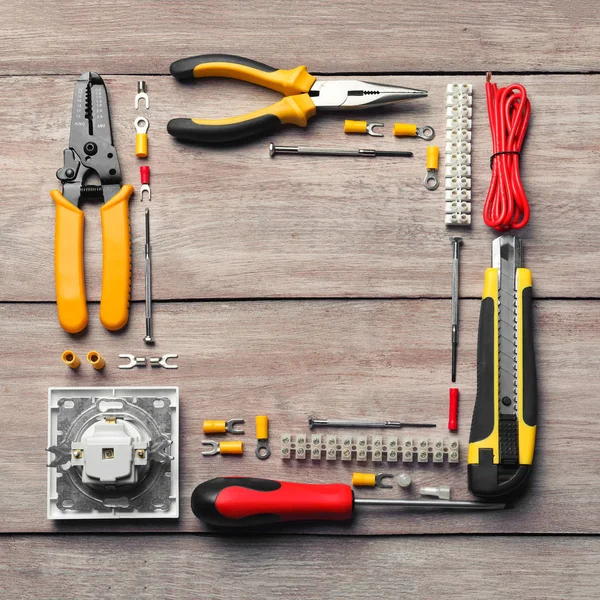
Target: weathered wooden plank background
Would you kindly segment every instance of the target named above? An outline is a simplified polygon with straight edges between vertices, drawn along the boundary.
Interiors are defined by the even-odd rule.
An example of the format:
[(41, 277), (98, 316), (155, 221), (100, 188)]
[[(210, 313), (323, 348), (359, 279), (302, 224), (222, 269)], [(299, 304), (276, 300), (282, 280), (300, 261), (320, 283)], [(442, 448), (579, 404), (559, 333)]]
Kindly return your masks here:
[[(395, 595), (496, 598), (498, 589), (532, 598), (594, 597), (598, 582), (597, 538), (600, 516), (596, 493), (600, 476), (592, 456), (598, 428), (599, 306), (597, 193), (600, 121), (598, 117), (600, 22), (594, 2), (553, 0), (432, 3), (379, 1), (266, 1), (30, 1), (6, 0), (0, 7), (0, 157), (5, 189), (0, 207), (3, 255), (0, 265), (0, 411), (0, 598), (241, 597), (250, 595), (358, 598)], [(475, 358), (478, 299), (493, 235), (482, 223), (481, 210), (489, 178), (490, 140), (483, 85), (486, 70), (495, 70), (497, 83), (523, 82), (531, 96), (533, 115), (521, 163), (524, 181), (532, 206), (532, 221), (524, 232), (526, 264), (533, 272), (541, 408), (538, 451), (530, 492), (514, 509), (500, 513), (362, 513), (351, 526), (295, 526), (286, 532), (336, 535), (252, 537), (189, 535), (204, 530), (187, 506), (192, 488), (203, 479), (221, 474), (248, 474), (314, 481), (348, 481), (351, 469), (343, 465), (282, 464), (278, 455), (280, 432), (302, 432), (308, 413), (433, 420), (445, 432), (450, 360), (450, 247), (442, 219), (442, 193), (423, 189), (425, 142), (392, 138), (392, 124), (400, 120), (435, 126), (442, 146), (445, 85), (452, 80), (469, 80), (475, 87), (473, 182), (474, 226), (465, 235), (461, 267), (460, 432), (464, 458), (475, 391)], [(97, 321), (97, 304), (91, 304), (89, 330), (73, 339), (59, 328), (55, 318), (52, 260), (54, 213), (49, 197), (68, 137), (73, 84), (81, 71), (98, 70), (107, 81), (115, 137), (125, 181), (137, 184), (139, 161), (133, 156), (136, 80), (146, 79), (151, 97), (150, 132), (156, 352), (179, 352), (179, 371), (117, 371), (118, 352), (149, 353), (143, 346), (142, 206), (137, 195), (131, 202), (134, 266), (131, 322), (124, 332), (109, 335)], [(45, 520), (47, 386), (177, 384), (181, 389), (181, 517), (177, 523), (63, 523), (59, 526)], [(343, 114), (315, 117), (307, 130), (290, 127), (272, 136), (278, 143), (413, 149), (416, 158), (359, 160), (267, 156), (268, 138), (225, 149), (196, 148), (173, 141), (164, 129), (172, 116), (226, 116), (260, 107), (277, 95), (242, 83), (213, 81), (183, 87), (167, 75), (171, 60), (205, 52), (233, 52), (284, 68), (306, 63), (311, 72), (327, 76), (349, 75), (429, 89), (429, 98), (361, 116), (386, 122), (385, 139), (343, 136)], [(202, 419), (239, 416), (247, 418), (247, 456), (201, 458)], [(86, 206), (86, 279), (89, 300), (97, 301), (100, 291), (100, 233), (97, 207)], [(410, 467), (415, 486), (449, 482), (457, 499), (467, 497), (465, 460), (457, 468)], [(66, 346), (83, 355), (92, 347), (107, 356), (105, 372), (69, 371), (59, 361)], [(269, 413), (274, 456), (264, 463), (253, 458), (253, 415)], [(365, 538), (338, 534), (399, 534), (468, 534)], [(502, 571), (490, 570), (490, 553), (503, 557)], [(133, 533), (137, 535), (72, 535), (99, 531)], [(90, 563), (97, 574), (110, 571), (110, 583), (91, 576)], [(498, 533), (564, 535), (496, 537)]]

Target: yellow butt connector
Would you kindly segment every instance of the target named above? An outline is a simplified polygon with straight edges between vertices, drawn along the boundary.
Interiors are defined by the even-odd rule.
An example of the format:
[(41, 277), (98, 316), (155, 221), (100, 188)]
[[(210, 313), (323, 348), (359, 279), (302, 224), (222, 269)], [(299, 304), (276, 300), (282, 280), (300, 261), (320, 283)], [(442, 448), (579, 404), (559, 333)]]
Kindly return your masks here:
[(101, 370), (105, 367), (105, 362), (102, 356), (96, 351), (92, 351), (88, 352), (87, 356), (87, 360), (92, 366), (96, 370)]
[(61, 359), (63, 363), (64, 363), (72, 369), (77, 369), (80, 365), (80, 360), (78, 356), (74, 352), (70, 350), (65, 350), (62, 354)]
[(357, 487), (371, 487), (392, 488), (392, 485), (383, 481), (386, 479), (393, 478), (393, 474), (379, 473), (380, 474), (354, 472), (352, 475), (352, 486)]
[(430, 126), (418, 127), (416, 124), (394, 123), (393, 133), (395, 137), (417, 137), (429, 141), (435, 137), (435, 130)]
[(383, 127), (383, 123), (369, 123), (365, 121), (345, 120), (344, 125), (344, 133), (351, 133), (368, 134), (372, 136), (379, 137), (383, 137), (383, 133), (374, 131), (374, 127)]

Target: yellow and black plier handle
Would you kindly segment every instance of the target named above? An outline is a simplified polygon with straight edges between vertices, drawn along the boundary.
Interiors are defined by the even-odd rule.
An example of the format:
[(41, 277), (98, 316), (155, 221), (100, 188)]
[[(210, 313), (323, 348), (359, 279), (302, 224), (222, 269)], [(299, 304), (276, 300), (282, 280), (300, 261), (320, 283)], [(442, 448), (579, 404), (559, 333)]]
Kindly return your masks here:
[(308, 93), (317, 79), (303, 65), (290, 70), (276, 69), (256, 61), (234, 55), (220, 54), (208, 54), (179, 60), (172, 63), (170, 69), (171, 74), (179, 80), (188, 80), (207, 77), (219, 77), (237, 79), (265, 87), (284, 94), (284, 98), (268, 107), (238, 117), (210, 120), (183, 118), (177, 118), (170, 120), (167, 126), (168, 132), (175, 137), (193, 141), (215, 143), (231, 141), (267, 132), (283, 124), (293, 124), (304, 127), (309, 119), (316, 113), (316, 107)]

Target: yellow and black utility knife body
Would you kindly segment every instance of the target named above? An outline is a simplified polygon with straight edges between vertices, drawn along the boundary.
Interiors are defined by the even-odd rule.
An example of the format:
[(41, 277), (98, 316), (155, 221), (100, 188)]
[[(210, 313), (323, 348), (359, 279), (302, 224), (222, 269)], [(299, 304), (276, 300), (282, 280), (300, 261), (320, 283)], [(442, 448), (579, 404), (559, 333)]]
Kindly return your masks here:
[(285, 123), (305, 127), (309, 119), (321, 110), (338, 110), (367, 108), (413, 98), (427, 97), (426, 91), (384, 84), (369, 83), (355, 80), (330, 80), (322, 81), (310, 74), (304, 65), (291, 69), (277, 69), (247, 58), (225, 54), (208, 54), (177, 60), (170, 65), (170, 72), (177, 79), (183, 81), (211, 77), (237, 79), (277, 91), (285, 97), (268, 107), (244, 115), (214, 120), (176, 118), (168, 121), (167, 131), (176, 138), (203, 143), (220, 143), (233, 141), (266, 133)]
[(522, 267), (522, 239), (509, 235), (503, 235), (492, 242), (492, 267), (486, 270), (480, 314), (477, 357), (477, 393), (468, 448), (468, 485), (471, 493), (482, 498), (499, 498), (515, 494), (525, 481), (532, 467), (537, 423), (537, 388), (532, 326), (532, 277), (530, 271)]
[[(83, 244), (84, 214), (78, 205), (85, 200), (100, 201), (103, 247), (102, 292), (100, 306), (100, 320), (108, 330), (119, 330), (127, 323), (129, 310), (131, 271), (129, 210), (129, 199), (133, 192), (133, 185), (121, 185), (121, 173), (117, 153), (113, 143), (107, 93), (103, 80), (96, 72), (85, 72), (77, 82), (74, 91), (69, 147), (64, 150), (64, 165), (56, 172), (63, 190), (52, 190), (50, 194), (56, 207), (55, 243), (54, 248), (55, 277), (58, 317), (61, 326), (69, 333), (78, 333), (86, 327), (88, 319), (84, 278)], [(92, 185), (87, 181), (90, 174), (98, 177), (101, 185)]]

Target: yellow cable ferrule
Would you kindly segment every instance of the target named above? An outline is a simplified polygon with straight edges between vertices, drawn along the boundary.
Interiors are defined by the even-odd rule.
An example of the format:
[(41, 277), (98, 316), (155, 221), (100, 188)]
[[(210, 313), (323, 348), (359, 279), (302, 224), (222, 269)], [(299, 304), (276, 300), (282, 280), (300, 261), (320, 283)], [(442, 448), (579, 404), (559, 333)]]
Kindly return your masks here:
[(77, 369), (80, 365), (80, 360), (78, 356), (74, 352), (70, 350), (65, 350), (62, 354), (61, 359), (64, 363), (72, 369)]
[(146, 158), (148, 155), (148, 137), (146, 133), (136, 133), (136, 156), (140, 158)]
[(105, 367), (105, 362), (102, 356), (98, 352), (91, 350), (93, 351), (88, 352), (87, 356), (87, 360), (92, 366), (96, 370), (101, 370)]

